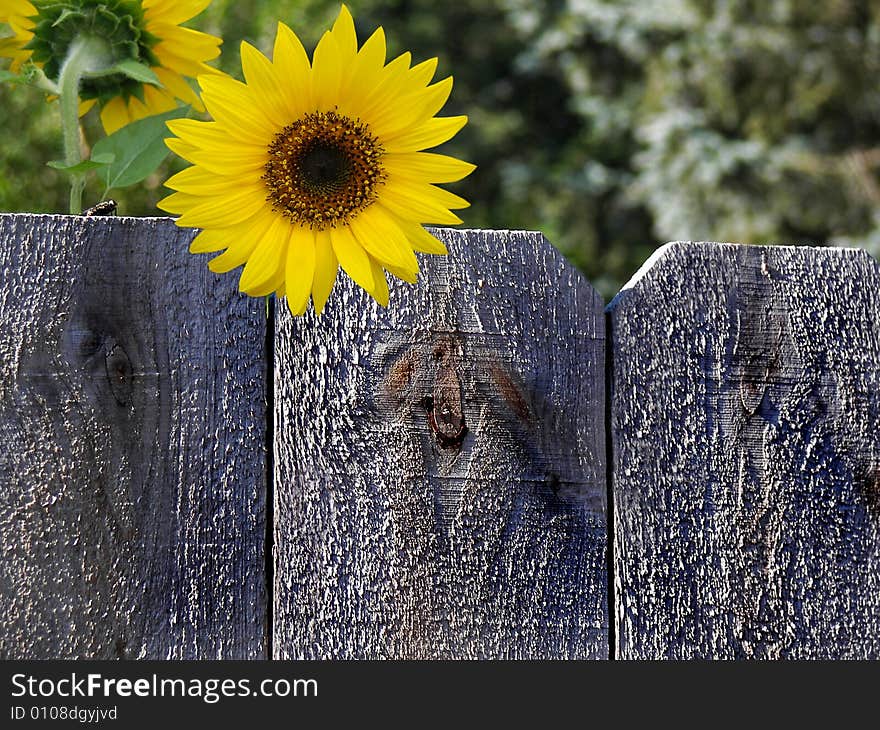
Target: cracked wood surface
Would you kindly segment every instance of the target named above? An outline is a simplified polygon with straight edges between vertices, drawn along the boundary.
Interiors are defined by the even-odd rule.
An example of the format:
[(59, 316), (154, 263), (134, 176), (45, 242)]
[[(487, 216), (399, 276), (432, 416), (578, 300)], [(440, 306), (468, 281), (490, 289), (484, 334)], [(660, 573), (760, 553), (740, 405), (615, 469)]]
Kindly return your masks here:
[(880, 657), (880, 296), (880, 267), (866, 253), (854, 250), (675, 243), (661, 249), (609, 307), (613, 344), (612, 420), (617, 652), (621, 658), (807, 658)]
[[(425, 257), (420, 285), (392, 284), (392, 306), (384, 311), (342, 276), (324, 315), (293, 321), (282, 305), (276, 314), (275, 420), (274, 641), (276, 657), (539, 658), (605, 657), (608, 653), (605, 499), (604, 325), (601, 302), (586, 282), (538, 234), (443, 230), (451, 257)], [(234, 277), (215, 277), (186, 249), (192, 235), (166, 220), (0, 215), (0, 535), (0, 658), (248, 658), (265, 656), (267, 633), (265, 519), (265, 336), (263, 302), (237, 295)], [(625, 658), (701, 657), (880, 658), (880, 267), (862, 251), (682, 243), (662, 248), (608, 308), (613, 335), (611, 417), (615, 505), (616, 655)]]
[(608, 656), (604, 443), (604, 323), (602, 302), (592, 288), (539, 234), (440, 230), (451, 252), (448, 257), (425, 256), (418, 286), (393, 282), (390, 308), (382, 309), (342, 276), (323, 315), (296, 320), (278, 306), (275, 379), (275, 655), (279, 658), (437, 658), (604, 657)]
[(237, 295), (234, 278), (209, 274), (202, 258), (186, 252), (194, 232), (178, 229), (169, 219), (83, 218), (60, 216), (2, 215), (0, 221), (0, 465), (0, 658), (258, 658), (266, 655), (265, 532), (265, 319), (262, 302)]

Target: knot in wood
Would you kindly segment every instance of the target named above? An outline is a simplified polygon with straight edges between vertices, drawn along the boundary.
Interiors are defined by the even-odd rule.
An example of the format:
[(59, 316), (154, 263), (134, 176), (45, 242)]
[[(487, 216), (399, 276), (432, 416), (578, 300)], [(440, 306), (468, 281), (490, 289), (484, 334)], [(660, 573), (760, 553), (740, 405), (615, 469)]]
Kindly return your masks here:
[(126, 352), (119, 344), (115, 344), (107, 353), (105, 357), (106, 372), (110, 387), (114, 397), (119, 404), (126, 406), (131, 403), (133, 369), (129, 358)]
[(435, 345), (432, 352), (432, 358), (437, 364), (432, 395), (425, 397), (422, 401), (427, 412), (429, 425), (441, 449), (460, 449), (467, 432), (463, 409), (461, 383), (456, 370), (455, 343), (444, 339)]

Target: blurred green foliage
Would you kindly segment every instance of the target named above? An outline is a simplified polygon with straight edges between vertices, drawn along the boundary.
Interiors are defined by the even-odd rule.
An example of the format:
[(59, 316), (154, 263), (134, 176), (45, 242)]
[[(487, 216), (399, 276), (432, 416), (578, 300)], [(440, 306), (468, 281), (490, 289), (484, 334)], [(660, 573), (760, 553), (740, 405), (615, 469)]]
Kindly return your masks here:
[[(440, 76), (455, 75), (455, 90), (444, 114), (468, 113), (471, 123), (443, 150), (478, 164), (477, 172), (453, 188), (474, 203), (463, 215), (467, 227), (540, 229), (607, 295), (613, 294), (660, 242), (676, 239), (859, 245), (880, 251), (880, 0), (773, 1), (743, 0), (462, 0), (446, 4), (428, 0), (353, 0), (350, 4), (363, 40), (377, 25), (385, 26), (392, 54), (412, 49), (415, 61), (438, 55)], [(0, 88), (1, 211), (63, 211), (66, 198), (65, 179), (44, 163), (58, 157), (56, 109), (39, 92), (14, 86)], [(338, 12), (338, 3), (325, 0), (216, 0), (193, 26), (224, 37), (221, 68), (240, 78), (238, 45), (244, 39), (269, 53), (278, 19), (286, 21), (311, 48)], [(157, 216), (156, 201), (166, 193), (160, 183), (183, 163), (171, 158), (140, 187), (114, 192), (123, 214)], [(88, 140), (101, 135), (94, 112), (84, 121)], [(97, 183), (87, 191), (87, 202), (100, 194)]]

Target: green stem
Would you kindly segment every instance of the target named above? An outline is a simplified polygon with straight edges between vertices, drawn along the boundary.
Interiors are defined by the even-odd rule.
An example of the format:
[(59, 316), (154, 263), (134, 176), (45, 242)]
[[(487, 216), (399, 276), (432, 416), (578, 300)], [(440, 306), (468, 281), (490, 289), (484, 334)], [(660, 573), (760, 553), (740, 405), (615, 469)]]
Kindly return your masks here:
[(53, 95), (58, 95), (59, 91), (58, 86), (47, 77), (41, 68), (37, 67), (32, 63), (28, 63), (22, 75), (26, 77), (26, 81), (29, 85)]
[[(68, 166), (75, 165), (83, 160), (80, 139), (79, 110), (79, 92), (81, 80), (86, 73), (95, 70), (96, 64), (105, 63), (107, 45), (103, 40), (90, 37), (79, 37), (73, 41), (60, 71), (58, 81), (58, 90), (62, 121), (62, 128), (65, 162)], [(71, 183), (69, 211), (73, 216), (82, 212), (82, 194), (85, 183), (85, 173), (71, 174)]]

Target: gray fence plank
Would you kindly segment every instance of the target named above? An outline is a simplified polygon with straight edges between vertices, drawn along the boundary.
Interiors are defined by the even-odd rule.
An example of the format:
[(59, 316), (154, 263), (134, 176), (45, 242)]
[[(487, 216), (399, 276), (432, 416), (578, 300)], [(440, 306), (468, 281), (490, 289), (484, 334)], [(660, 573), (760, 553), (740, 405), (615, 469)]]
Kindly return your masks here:
[(186, 253), (192, 234), (158, 219), (89, 219), (44, 216), (0, 215), (0, 460), (0, 658), (254, 658), (265, 656), (266, 624), (265, 554), (265, 320), (262, 303), (237, 295), (233, 278), (210, 275), (201, 259)]
[(682, 243), (666, 246), (610, 306), (613, 349), (612, 419), (616, 602), (619, 656), (626, 658), (740, 657), (759, 658), (880, 657), (880, 269), (865, 253), (853, 250), (767, 247)]
[(604, 444), (604, 324), (601, 299), (538, 233), (439, 231), (451, 250), (449, 257), (425, 257), (420, 285), (393, 285), (391, 307), (384, 311), (346, 281), (341, 281), (323, 316), (295, 320), (281, 307), (276, 322), (275, 655), (280, 658), (349, 658), (604, 657), (608, 654)]

